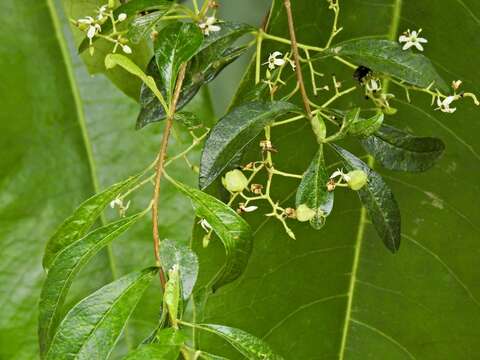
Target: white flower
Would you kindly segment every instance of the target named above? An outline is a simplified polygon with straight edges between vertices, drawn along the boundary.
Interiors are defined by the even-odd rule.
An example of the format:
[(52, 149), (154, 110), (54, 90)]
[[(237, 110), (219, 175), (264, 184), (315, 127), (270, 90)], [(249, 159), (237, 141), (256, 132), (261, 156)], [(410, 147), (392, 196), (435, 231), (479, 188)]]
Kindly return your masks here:
[(458, 81), (453, 81), (452, 83), (452, 87), (455, 91), (459, 89), (462, 84), (462, 81), (460, 80), (456, 80)]
[(330, 177), (330, 179), (333, 179), (340, 176), (342, 179), (345, 175), (344, 172), (342, 170), (338, 169), (335, 172), (334, 171)]
[(122, 50), (125, 52), (123, 53), (130, 54), (132, 53), (132, 49), (127, 45), (122, 45)]
[(417, 33), (417, 31), (412, 31), (411, 32), (409, 28), (407, 31), (402, 34), (399, 38), (399, 42), (401, 43), (405, 43), (405, 44), (402, 49), (405, 50), (409, 49), (410, 47), (415, 46), (419, 51), (423, 51), (424, 49), (422, 45), (422, 43), (428, 43), (427, 39), (423, 38), (419, 36), (423, 29), (419, 29)]
[(91, 16), (87, 16), (87, 17), (80, 19), (78, 21), (79, 24), (83, 24), (92, 25), (95, 21)]
[(110, 202), (110, 206), (112, 209), (116, 207), (117, 206), (122, 206), (123, 204), (122, 200), (117, 198), (115, 199), (114, 200)]
[(126, 20), (127, 16), (128, 15), (124, 13), (120, 13), (118, 16), (118, 21), (121, 22), (125, 20)]
[(209, 233), (212, 229), (211, 225), (209, 224), (207, 220), (203, 218), (203, 219), (200, 220), (199, 223), (201, 225), (205, 232)]
[(442, 100), (441, 101), (440, 97), (437, 98), (437, 102), (438, 108), (435, 110), (441, 110), (442, 112), (449, 113), (454, 113), (456, 110), (456, 108), (451, 108), (450, 106), (452, 102), (458, 99), (458, 96), (449, 96)]
[(215, 24), (218, 20), (213, 16), (209, 17), (207, 17), (206, 20), (200, 23), (199, 26), (203, 33), (207, 36), (212, 32), (217, 32), (221, 30), (221, 27)]
[(265, 63), (263, 64), (268, 64), (268, 68), (272, 70), (275, 69), (276, 66), (282, 66), (284, 65), (286, 61), (282, 57), (282, 53), (278, 51), (275, 51), (269, 55), (268, 61)]
[(122, 217), (124, 217), (126, 213), (126, 212), (130, 205), (130, 201), (127, 202), (127, 204), (124, 204), (122, 199), (118, 198), (116, 198), (110, 202), (110, 206), (112, 209), (116, 207), (118, 208), (119, 214)]
[(258, 207), (256, 206), (244, 206), (244, 204), (239, 204), (239, 208), (241, 212), (252, 212), (258, 209)]
[(368, 91), (372, 92), (376, 92), (380, 90), (381, 90), (381, 84), (380, 80), (373, 78), (371, 79), (369, 79), (366, 83), (366, 87)]
[(87, 17), (78, 20), (78, 24), (80, 25), (84, 25), (86, 29), (87, 35), (87, 37), (91, 40), (96, 34), (96, 33), (101, 31), (101, 26), (95, 22), (95, 21), (91, 16), (87, 16)]
[(107, 17), (106, 13), (108, 9), (108, 5), (104, 5), (100, 7), (97, 14), (97, 20), (102, 21)]

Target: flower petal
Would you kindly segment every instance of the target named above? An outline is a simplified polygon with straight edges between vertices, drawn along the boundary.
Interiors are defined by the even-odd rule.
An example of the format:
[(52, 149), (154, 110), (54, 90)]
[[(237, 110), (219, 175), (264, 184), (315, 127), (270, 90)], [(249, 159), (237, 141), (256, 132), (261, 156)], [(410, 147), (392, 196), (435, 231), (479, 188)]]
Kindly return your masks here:
[(420, 51), (423, 51), (424, 49), (422, 45), (418, 42), (415, 42), (414, 44), (416, 48)]
[(95, 26), (90, 26), (88, 29), (87, 33), (87, 37), (90, 39), (91, 39), (95, 36), (97, 29)]

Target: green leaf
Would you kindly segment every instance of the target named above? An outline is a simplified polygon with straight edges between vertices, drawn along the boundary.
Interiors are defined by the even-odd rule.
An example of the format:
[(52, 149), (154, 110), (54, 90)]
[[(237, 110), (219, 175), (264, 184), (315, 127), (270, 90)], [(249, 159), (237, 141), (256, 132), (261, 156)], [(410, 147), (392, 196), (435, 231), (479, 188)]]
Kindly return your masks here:
[(152, 344), (142, 345), (136, 349), (130, 352), (124, 360), (142, 360), (146, 359), (165, 360), (177, 360), (180, 353), (180, 348), (183, 344), (185, 340), (185, 336), (182, 332), (176, 331), (172, 328), (167, 328), (160, 331), (157, 335), (157, 342)]
[(397, 203), (391, 190), (379, 174), (375, 172), (367, 165), (355, 156), (339, 146), (333, 145), (334, 150), (345, 160), (347, 170), (350, 171), (359, 169), (367, 173), (368, 179), (367, 185), (358, 191), (361, 202), (365, 206), (378, 234), (388, 249), (392, 252), (398, 251), (401, 239), (401, 220), (400, 211)]
[[(228, 324), (260, 336), (287, 359), (332, 359), (355, 360), (373, 359), (404, 360), (410, 359), (435, 360), (446, 358), (470, 359), (479, 351), (475, 339), (480, 337), (480, 288), (478, 265), (478, 249), (480, 209), (474, 200), (480, 196), (476, 167), (480, 161), (480, 133), (479, 108), (467, 102), (460, 102), (454, 115), (433, 111), (430, 97), (411, 92), (412, 103), (406, 102), (404, 90), (391, 83), (387, 90), (396, 96), (391, 105), (399, 110), (392, 119), (392, 125), (443, 139), (447, 149), (437, 165), (424, 174), (383, 171), (377, 162), (373, 166), (389, 183), (402, 209), (402, 248), (393, 256), (379, 241), (374, 227), (353, 191), (337, 188), (335, 192), (335, 207), (320, 233), (303, 224), (290, 223), (298, 240), (292, 242), (278, 221), (255, 215), (247, 217), (254, 232), (254, 247), (249, 264), (240, 282), (209, 297), (204, 317), (211, 323)], [(469, 0), (449, 2), (429, 0), (417, 1), (380, 0), (376, 1), (339, 1), (341, 9), (339, 24), (344, 29), (338, 36), (338, 42), (354, 38), (384, 38), (386, 33), (393, 42), (405, 30), (423, 28), (422, 36), (428, 39), (424, 54), (429, 57), (445, 80), (463, 79), (466, 91), (480, 92), (480, 68), (473, 59), (478, 59), (480, 2)], [(318, 144), (309, 125), (295, 122), (289, 125), (272, 128), (272, 140), (279, 152), (273, 157), (277, 168), (299, 174), (305, 170), (318, 149)], [(334, 16), (326, 1), (294, 0), (292, 6), (298, 41), (303, 44), (322, 46), (326, 43)], [(332, 59), (313, 63), (316, 70), (330, 75), (333, 71), (345, 89), (356, 84), (351, 69)], [(275, 0), (266, 29), (267, 33), (289, 39), (288, 28), (283, 1)], [(211, 246), (202, 250), (201, 245), (196, 248), (201, 270), (199, 285), (205, 272), (213, 273), (222, 260), (222, 248)], [(235, 360), (244, 359), (215, 337), (201, 334), (198, 345), (203, 350)], [(298, 181), (277, 178), (272, 187), (281, 206), (292, 206)], [(345, 108), (370, 106), (358, 91), (346, 97), (337, 104)], [(262, 62), (274, 51), (289, 52), (291, 46), (273, 41), (263, 41)], [(253, 88), (255, 83), (255, 69), (252, 65), (242, 81), (238, 98)], [(363, 160), (365, 154), (354, 138), (343, 143)], [(314, 101), (308, 67), (305, 63), (302, 67), (307, 91)], [(330, 152), (325, 149), (329, 170), (333, 171), (340, 165), (330, 161)], [(285, 77), (288, 90), (295, 87), (295, 76)], [(245, 7), (243, 0), (221, 8)], [(319, 93), (320, 103), (332, 94)], [(296, 96), (292, 101), (301, 106), (301, 100)], [(199, 243), (202, 235), (193, 240)]]
[(214, 290), (237, 279), (244, 271), (247, 265), (252, 249), (252, 234), (251, 229), (247, 222), (241, 217), (231, 208), (214, 197), (201, 191), (176, 182), (175, 186), (183, 193), (191, 199), (196, 215), (201, 218), (206, 219), (223, 244), (225, 249), (226, 257), (225, 263), (221, 271), (217, 274), (212, 286)]
[[(46, 243), (58, 227), (82, 202), (118, 181), (140, 172), (153, 161), (158, 147), (159, 135), (156, 131), (135, 132), (131, 125), (138, 112), (138, 104), (118, 90), (105, 76), (89, 76), (73, 42), (65, 42), (71, 38), (69, 20), (62, 18), (62, 5), (54, 6), (63, 2), (68, 15), (74, 13), (76, 18), (89, 14), (96, 6), (106, 4), (105, 0), (83, 1), (8, 0), (0, 2), (0, 19), (9, 30), (0, 34), (0, 50), (9, 56), (0, 56), (0, 64), (3, 71), (0, 93), (3, 100), (0, 115), (0, 142), (4, 156), (0, 156), (0, 218), (0, 251), (5, 260), (0, 263), (0, 358), (16, 360), (39, 358), (38, 323), (38, 304), (45, 273), (41, 265)], [(147, 240), (151, 235), (151, 222), (140, 221), (123, 236), (103, 250), (78, 274), (67, 298), (67, 304), (74, 304), (116, 276), (151, 265), (152, 251)], [(167, 185), (161, 190), (175, 210), (162, 213), (161, 231), (163, 236), (188, 243), (193, 215), (189, 200), (177, 195), (175, 187)], [(120, 339), (112, 358), (117, 358), (125, 354), (126, 342), (139, 343), (158, 320), (159, 289), (151, 289), (142, 300), (142, 310), (134, 313), (127, 334)], [(152, 193), (146, 189), (134, 193), (129, 211), (142, 211), (151, 199)], [(169, 165), (169, 172), (187, 182), (195, 183), (197, 175), (180, 163)], [(207, 97), (198, 95), (196, 107), (203, 113), (202, 120), (213, 119)], [(171, 142), (169, 149), (172, 154), (184, 150), (185, 144)], [(117, 211), (109, 208), (104, 216), (108, 219), (117, 218)], [(194, 150), (192, 156), (199, 157), (199, 150)], [(127, 74), (123, 69), (119, 69), (120, 75)]]
[(361, 109), (357, 107), (346, 112), (345, 113), (339, 112), (342, 117), (342, 123), (340, 128), (337, 133), (334, 134), (328, 138), (328, 141), (331, 142), (334, 140), (338, 140), (344, 138), (347, 134), (352, 126), (356, 123), (360, 122), (360, 113)]
[(114, 69), (117, 65), (125, 69), (129, 73), (137, 77), (142, 81), (144, 85), (150, 89), (164, 109), (168, 109), (168, 105), (159, 89), (158, 89), (154, 79), (150, 76), (146, 75), (136, 64), (127, 57), (123, 55), (117, 54), (108, 54), (105, 58), (105, 65), (106, 69)]
[(180, 123), (184, 126), (190, 129), (194, 129), (202, 126), (201, 120), (197, 117), (197, 115), (191, 112), (181, 111), (183, 112), (176, 112), (174, 116), (174, 120)]
[(298, 107), (286, 102), (273, 101), (275, 102), (253, 102), (241, 105), (235, 108), (221, 119), (211, 131), (206, 141), (201, 158), (199, 183), (200, 188), (204, 189), (209, 185), (225, 171), (234, 167), (237, 160), (253, 142), (258, 134), (260, 134), (264, 127), (274, 122), (276, 118), (291, 112), (299, 112)]
[(243, 355), (250, 360), (262, 360), (266, 359), (271, 360), (280, 360), (284, 358), (274, 353), (272, 349), (262, 340), (242, 330), (226, 326), (211, 324), (200, 324), (194, 326), (200, 329), (211, 332), (221, 337), (227, 341)]
[(348, 129), (348, 133), (353, 136), (361, 137), (362, 138), (367, 137), (379, 130), (383, 123), (384, 117), (383, 112), (379, 112), (367, 119), (359, 118), (350, 125)]
[(425, 88), (434, 83), (433, 88), (437, 88), (442, 91), (448, 92), (449, 88), (437, 72), (429, 59), (423, 55), (415, 53), (411, 50), (407, 51), (402, 50), (402, 46), (397, 42), (387, 40), (369, 39), (354, 39), (337, 44), (331, 51), (332, 55), (345, 57), (358, 65), (366, 66), (374, 71), (393, 76), (410, 84), (423, 88)]
[(125, 357), (124, 360), (143, 360), (147, 359), (164, 360), (177, 360), (179, 356), (180, 352), (180, 346), (166, 346), (159, 344), (149, 344), (140, 346), (139, 348), (134, 350)]
[[(100, 74), (104, 74), (123, 92), (133, 99), (137, 100), (140, 91), (141, 81), (130, 74), (124, 72), (120, 69), (115, 69), (108, 72), (104, 65), (104, 59), (106, 55), (112, 52), (114, 44), (104, 39), (96, 40), (94, 45), (95, 51), (93, 57), (87, 52), (81, 52), (88, 47), (88, 42), (85, 38), (85, 33), (69, 22), (68, 26), (73, 36), (75, 43), (71, 47), (73, 59), (77, 60), (78, 56), (77, 51), (72, 48), (78, 43), (81, 51), (80, 55), (88, 71), (91, 75)], [(57, 0), (57, 3), (61, 3), (65, 12), (65, 24), (70, 19), (76, 20), (88, 16), (93, 16), (100, 6), (104, 5), (107, 2), (103, 0), (91, 0), (87, 1), (69, 0)], [(146, 41), (142, 41), (136, 44), (129, 44), (133, 52), (129, 56), (135, 64), (141, 68), (145, 68), (152, 54), (152, 52)], [(108, 21), (102, 25), (102, 31), (104, 34), (111, 29), (111, 23)], [(127, 20), (121, 23), (121, 27), (127, 27), (130, 22), (134, 17), (133, 12), (131, 17), (127, 17)], [(129, 7), (133, 6), (137, 3), (143, 2), (144, 0), (137, 0), (128, 2)], [(61, 11), (60, 6), (51, 9), (61, 15)], [(152, 0), (145, 0), (150, 2), (159, 2)], [(117, 9), (116, 16), (120, 13)]]
[[(127, 19), (120, 24), (123, 28), (128, 28), (127, 38), (132, 39), (136, 44), (144, 37), (155, 23), (150, 21), (153, 16), (157, 20), (167, 13), (171, 8), (174, 3), (172, 0), (130, 0), (130, 1), (121, 5), (114, 10), (113, 14), (116, 19), (119, 14), (123, 13), (127, 15)], [(89, 48), (89, 39), (85, 37), (79, 46), (78, 50), (80, 54)], [(109, 33), (112, 29), (112, 23), (110, 19), (104, 24), (102, 26), (102, 33)], [(99, 38), (95, 37), (92, 42), (94, 42)]]
[(140, 176), (138, 175), (129, 178), (119, 183), (112, 185), (108, 188), (90, 198), (81, 204), (70, 217), (65, 220), (49, 240), (46, 247), (43, 259), (43, 265), (45, 269), (49, 269), (56, 255), (63, 249), (77, 240), (82, 237), (95, 222), (101, 214), (105, 207), (113, 200), (136, 184)]
[(185, 300), (191, 295), (198, 275), (198, 260), (194, 252), (187, 246), (183, 245), (171, 240), (162, 240), (160, 248), (160, 255), (162, 266), (166, 269), (171, 269), (174, 265), (178, 266), (180, 274), (182, 289), (182, 298)]
[[(204, 63), (199, 59), (200, 55), (196, 56), (190, 62), (187, 68), (186, 78), (184, 82), (177, 107), (177, 109), (182, 109), (193, 100), (196, 94), (198, 93), (202, 86), (213, 80), (224, 68), (235, 60), (246, 51), (245, 47), (228, 49), (219, 60), (212, 63)], [(137, 118), (137, 130), (153, 122), (157, 122), (166, 118), (166, 113), (164, 109), (148, 87), (143, 86), (140, 97), (142, 108)], [(154, 77), (157, 84), (161, 82), (158, 70), (153, 59), (148, 66), (147, 73)], [(201, 123), (205, 123), (204, 118)]]
[(83, 359), (104, 359), (108, 357), (116, 343), (127, 321), (150, 282), (157, 272), (159, 268), (148, 268), (142, 271), (131, 273), (103, 287), (80, 302), (69, 311), (59, 326), (46, 356), (47, 360), (53, 359), (57, 360), (74, 358)]
[(230, 360), (226, 358), (221, 356), (215, 355), (208, 353), (204, 352), (200, 352), (199, 357), (200, 359), (209, 360)]
[(400, 171), (419, 172), (426, 171), (436, 164), (443, 153), (445, 149), (445, 145), (440, 139), (431, 137), (417, 137), (396, 128), (390, 126), (384, 125), (373, 135), (362, 141), (362, 144), (367, 151), (374, 156), (379, 163), (387, 169)]
[(56, 255), (52, 262), (40, 295), (39, 312), (39, 330), (40, 348), (42, 355), (47, 351), (67, 294), (75, 276), (86, 263), (104, 247), (132, 226), (144, 213), (140, 213), (117, 221), (95, 230), (64, 248)]
[(181, 283), (178, 265), (175, 264), (172, 268), (168, 269), (168, 280), (165, 285), (165, 289), (163, 297), (163, 301), (166, 308), (170, 317), (170, 321), (173, 327), (176, 329), (178, 328), (178, 323), (179, 315), (181, 315), (183, 306), (183, 302), (181, 298)]
[[(226, 22), (222, 24), (220, 31), (211, 34), (205, 38), (201, 46), (197, 51), (198, 53), (193, 57), (188, 66), (177, 109), (181, 109), (192, 100), (202, 86), (213, 80), (224, 68), (234, 61), (246, 51), (247, 47), (232, 47), (235, 41), (253, 29), (249, 25), (239, 24)], [(144, 86), (141, 93), (140, 100), (142, 108), (137, 120), (137, 128), (142, 128), (150, 123), (162, 120), (166, 117), (166, 113), (158, 101), (153, 95), (149, 89)], [(153, 60), (148, 64), (147, 73), (155, 78), (156, 83), (161, 85), (161, 78), (156, 64)]]
[(195, 54), (203, 42), (203, 35), (200, 29), (196, 24), (176, 22), (167, 26), (160, 31), (158, 35), (159, 40), (155, 44), (155, 59), (168, 100), (170, 101), (172, 98), (179, 69), (182, 64), (190, 60)]
[(329, 192), (327, 189), (327, 184), (329, 180), (329, 175), (325, 163), (323, 152), (323, 148), (322, 145), (304, 174), (296, 193), (296, 206), (303, 204), (307, 205), (311, 209), (315, 210), (316, 214), (314, 218), (309, 221), (312, 227), (318, 230), (322, 228), (325, 223), (326, 218), (330, 213), (332, 211), (334, 199), (333, 192)]

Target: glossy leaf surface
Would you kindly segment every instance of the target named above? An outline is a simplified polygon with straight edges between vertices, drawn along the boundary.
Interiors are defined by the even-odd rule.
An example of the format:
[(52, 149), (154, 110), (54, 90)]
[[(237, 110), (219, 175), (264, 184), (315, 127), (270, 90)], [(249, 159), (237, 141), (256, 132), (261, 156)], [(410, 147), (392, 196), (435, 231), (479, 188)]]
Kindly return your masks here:
[(167, 26), (160, 31), (158, 35), (160, 40), (155, 43), (155, 60), (166, 94), (167, 100), (171, 100), (172, 98), (180, 66), (191, 58), (197, 52), (203, 41), (203, 35), (200, 29), (196, 24), (176, 22)]
[(43, 265), (45, 269), (49, 269), (55, 257), (60, 251), (80, 238), (87, 232), (99, 217), (101, 213), (108, 204), (123, 192), (127, 190), (135, 184), (138, 180), (138, 176), (110, 186), (102, 192), (95, 195), (81, 204), (70, 217), (63, 222), (52, 237), (48, 241), (43, 259)]
[(442, 91), (450, 91), (445, 82), (437, 72), (429, 59), (423, 55), (408, 51), (402, 50), (402, 46), (396, 42), (387, 40), (365, 39), (356, 39), (337, 44), (332, 51), (335, 55), (344, 56), (359, 65), (365, 66), (376, 72), (387, 74), (411, 84), (420, 87), (425, 88), (434, 83), (433, 88), (437, 88)]
[(85, 264), (105, 246), (125, 231), (137, 221), (143, 214), (137, 214), (129, 217), (124, 218), (93, 231), (89, 233), (84, 237), (70, 244), (60, 251), (53, 260), (46, 279), (40, 296), (39, 313), (39, 336), (41, 353), (44, 354), (47, 350), (54, 331), (68, 291), (75, 276)]
[(171, 328), (167, 328), (162, 330), (157, 334), (155, 343), (140, 346), (136, 349), (130, 352), (124, 360), (144, 360), (148, 359), (157, 360), (177, 360), (180, 353), (180, 348), (185, 340), (185, 336), (182, 332), (175, 331)]
[[(5, 260), (0, 265), (0, 359), (28, 360), (39, 358), (38, 335), (38, 305), (42, 284), (46, 275), (42, 267), (42, 259), (47, 241), (80, 204), (102, 190), (143, 170), (153, 161), (158, 148), (160, 134), (158, 128), (135, 133), (132, 125), (138, 112), (138, 104), (124, 95), (103, 76), (90, 76), (72, 40), (68, 18), (63, 18), (61, 1), (30, 0), (20, 1), (7, 0), (0, 2), (0, 17), (7, 30), (0, 35), (0, 65), (4, 72), (0, 92), (4, 100), (0, 120), (0, 143), (5, 152), (0, 158), (0, 177), (2, 185), (0, 192), (0, 252)], [(148, 240), (151, 236), (151, 223), (143, 220), (113, 243), (111, 251), (104, 249), (84, 267), (76, 277), (65, 304), (72, 305), (118, 276), (152, 264), (153, 258), (152, 249)], [(126, 342), (139, 343), (158, 321), (159, 289), (153, 287), (141, 301), (142, 311), (134, 312), (127, 334), (120, 339), (111, 359), (118, 359), (127, 353)], [(165, 237), (178, 237), (183, 243), (187, 242), (194, 215), (187, 199), (174, 195), (178, 192), (167, 183), (162, 192), (176, 211), (163, 211), (160, 229)], [(79, 17), (89, 13), (106, 1), (75, 1), (65, 3), (65, 9)], [(151, 199), (151, 191), (136, 191), (127, 201), (132, 200), (128, 213), (144, 210)], [(174, 163), (169, 168), (169, 173), (191, 183), (195, 182), (197, 177), (180, 163)], [(200, 113), (205, 120), (212, 117), (210, 107), (200, 94), (188, 110)], [(118, 218), (117, 211), (107, 207), (104, 218), (111, 220)], [(184, 150), (185, 145), (176, 140), (171, 143), (171, 152)], [(35, 48), (35, 56), (28, 55)]]
[[(220, 31), (212, 33), (207, 37), (205, 37), (203, 42), (197, 53), (193, 58), (188, 66), (183, 88), (181, 92), (177, 109), (181, 109), (188, 104), (203, 85), (211, 81), (227, 66), (234, 61), (245, 52), (246, 47), (233, 47), (234, 42), (240, 37), (251, 31), (251, 26), (226, 22), (222, 24)], [(140, 128), (150, 123), (162, 120), (166, 117), (164, 109), (156, 99), (148, 88), (143, 87), (140, 98), (142, 108), (137, 120), (137, 128)], [(149, 75), (153, 76), (158, 84), (162, 83), (156, 63), (152, 60), (149, 64), (147, 71)]]
[[(335, 190), (335, 207), (322, 231), (315, 231), (305, 224), (290, 223), (298, 239), (292, 242), (278, 222), (258, 216), (248, 218), (255, 235), (252, 256), (245, 273), (238, 281), (210, 296), (205, 312), (205, 322), (234, 326), (262, 338), (279, 354), (287, 359), (398, 360), (456, 358), (474, 358), (478, 350), (475, 339), (480, 336), (480, 292), (478, 263), (478, 248), (480, 208), (471, 201), (480, 195), (475, 167), (480, 161), (478, 107), (462, 101), (454, 115), (434, 111), (430, 97), (411, 92), (412, 103), (406, 102), (404, 91), (390, 83), (388, 92), (395, 93), (397, 99), (390, 104), (399, 110), (394, 116), (385, 116), (385, 123), (401, 128), (407, 128), (414, 134), (438, 137), (446, 143), (446, 151), (435, 166), (425, 173), (413, 174), (383, 170), (377, 162), (373, 165), (391, 187), (400, 206), (402, 217), (402, 245), (394, 256), (380, 242), (365, 210), (361, 209), (355, 192), (342, 189)], [(470, 0), (459, 2), (397, 0), (363, 1), (340, 1), (342, 31), (335, 42), (364, 37), (387, 38), (395, 42), (403, 31), (423, 28), (422, 36), (428, 39), (424, 53), (446, 81), (461, 79), (466, 81), (469, 90), (479, 93), (480, 68), (471, 60), (476, 58), (480, 40), (476, 35), (479, 27), (480, 3)], [(283, 128), (273, 128), (272, 140), (279, 152), (273, 156), (276, 168), (302, 174), (319, 147), (309, 125), (297, 122)], [(292, 5), (299, 43), (322, 46), (326, 43), (333, 14), (322, 1), (295, 0)], [(345, 89), (359, 84), (352, 77), (354, 71), (331, 59), (317, 62), (316, 69), (335, 73)], [(288, 28), (282, 1), (276, 0), (266, 32), (288, 38)], [(244, 358), (215, 337), (201, 334), (200, 344), (204, 350), (236, 360)], [(275, 182), (275, 194), (283, 206), (292, 206), (298, 182), (291, 179)], [(214, 270), (221, 261), (221, 248), (212, 248), (198, 250), (201, 268)], [(345, 110), (357, 106), (368, 107), (372, 104), (365, 100), (361, 90), (334, 105)], [(270, 53), (291, 51), (277, 42), (263, 41), (262, 62), (266, 62)], [(240, 87), (239, 100), (254, 87), (255, 68), (251, 67)], [(324, 156), (332, 173), (340, 164), (328, 148)], [(362, 159), (364, 155), (356, 140), (343, 144)], [(307, 90), (311, 96), (311, 84), (306, 65), (304, 71)], [(293, 74), (288, 84), (293, 88)]]
[(162, 240), (160, 248), (160, 255), (162, 266), (166, 269), (170, 269), (176, 264), (179, 268), (182, 287), (182, 294), (184, 301), (188, 298), (192, 292), (194, 286), (198, 275), (198, 260), (194, 252), (189, 247), (171, 240)]
[(201, 324), (196, 326), (197, 328), (209, 331), (225, 339), (243, 355), (248, 359), (253, 360), (260, 360), (264, 359), (273, 360), (282, 360), (283, 358), (274, 353), (270, 347), (262, 340), (242, 330), (226, 326), (211, 324)]
[(75, 358), (80, 359), (105, 359), (112, 351), (127, 321), (150, 282), (157, 272), (158, 268), (149, 268), (142, 271), (129, 274), (101, 288), (80, 302), (71, 309), (59, 326), (53, 338), (51, 346), (45, 358), (58, 360)]
[(370, 117), (365, 119), (364, 118), (360, 118), (353, 122), (348, 129), (348, 133), (353, 136), (357, 136), (361, 138), (367, 137), (379, 130), (383, 123), (384, 119), (384, 113), (380, 112)]
[(200, 173), (199, 182), (200, 188), (204, 189), (209, 185), (223, 173), (236, 165), (235, 163), (265, 126), (274, 122), (275, 118), (291, 112), (299, 112), (298, 108), (290, 103), (277, 101), (275, 102), (253, 102), (244, 104), (235, 108), (221, 119), (211, 131), (204, 146), (200, 166)]
[(196, 215), (200, 218), (206, 219), (223, 244), (225, 249), (226, 257), (225, 263), (220, 273), (218, 273), (213, 283), (213, 290), (232, 281), (239, 277), (244, 271), (247, 265), (252, 249), (252, 234), (251, 229), (247, 222), (242, 218), (231, 208), (214, 197), (199, 190), (191, 188), (179, 183), (174, 183), (180, 191), (191, 199)]
[(399, 250), (401, 237), (401, 219), (400, 212), (398, 205), (390, 188), (379, 174), (369, 168), (370, 167), (348, 151), (338, 146), (334, 146), (335, 150), (345, 161), (346, 167), (348, 171), (357, 170), (363, 170), (367, 175), (367, 183), (362, 189), (358, 190), (358, 193), (363, 205), (367, 210), (370, 218), (374, 225), (380, 237), (389, 250), (395, 252)]
[(310, 220), (311, 226), (318, 230), (323, 227), (326, 218), (330, 213), (332, 211), (334, 198), (333, 192), (329, 192), (327, 189), (327, 184), (329, 180), (329, 175), (325, 163), (323, 152), (323, 148), (322, 146), (313, 159), (306, 172), (305, 172), (297, 190), (296, 197), (296, 206), (303, 204), (307, 205), (311, 209), (315, 210), (316, 214), (314, 218)]
[(419, 172), (428, 170), (436, 164), (445, 149), (445, 146), (441, 139), (430, 137), (418, 137), (391, 126), (384, 125), (373, 135), (362, 141), (362, 144), (368, 153), (373, 155), (378, 162), (387, 169), (401, 171)]

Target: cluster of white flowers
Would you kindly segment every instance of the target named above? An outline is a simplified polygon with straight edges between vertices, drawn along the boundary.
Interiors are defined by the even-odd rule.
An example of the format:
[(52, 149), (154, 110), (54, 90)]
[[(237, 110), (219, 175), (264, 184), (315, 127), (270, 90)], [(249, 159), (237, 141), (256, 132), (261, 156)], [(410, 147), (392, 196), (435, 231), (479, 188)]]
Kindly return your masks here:
[(428, 41), (427, 39), (420, 37), (420, 33), (422, 32), (422, 28), (417, 31), (410, 31), (410, 29), (409, 29), (403, 33), (399, 38), (399, 42), (401, 43), (405, 43), (403, 47), (403, 50), (407, 50), (413, 46), (417, 48), (420, 52), (424, 50), (422, 43), (427, 43)]
[[(93, 55), (93, 41), (94, 37), (99, 35), (102, 30), (102, 25), (111, 17), (114, 24), (125, 21), (127, 18), (127, 14), (121, 12), (117, 17), (117, 19), (114, 19), (112, 9), (107, 5), (102, 5), (97, 11), (95, 17), (89, 16), (84, 17), (79, 19), (74, 22), (79, 29), (85, 32), (90, 44), (90, 54)], [(126, 54), (131, 54), (132, 50), (129, 46), (125, 44), (126, 40), (119, 35), (116, 39), (111, 39), (115, 44), (114, 52), (119, 45)]]

